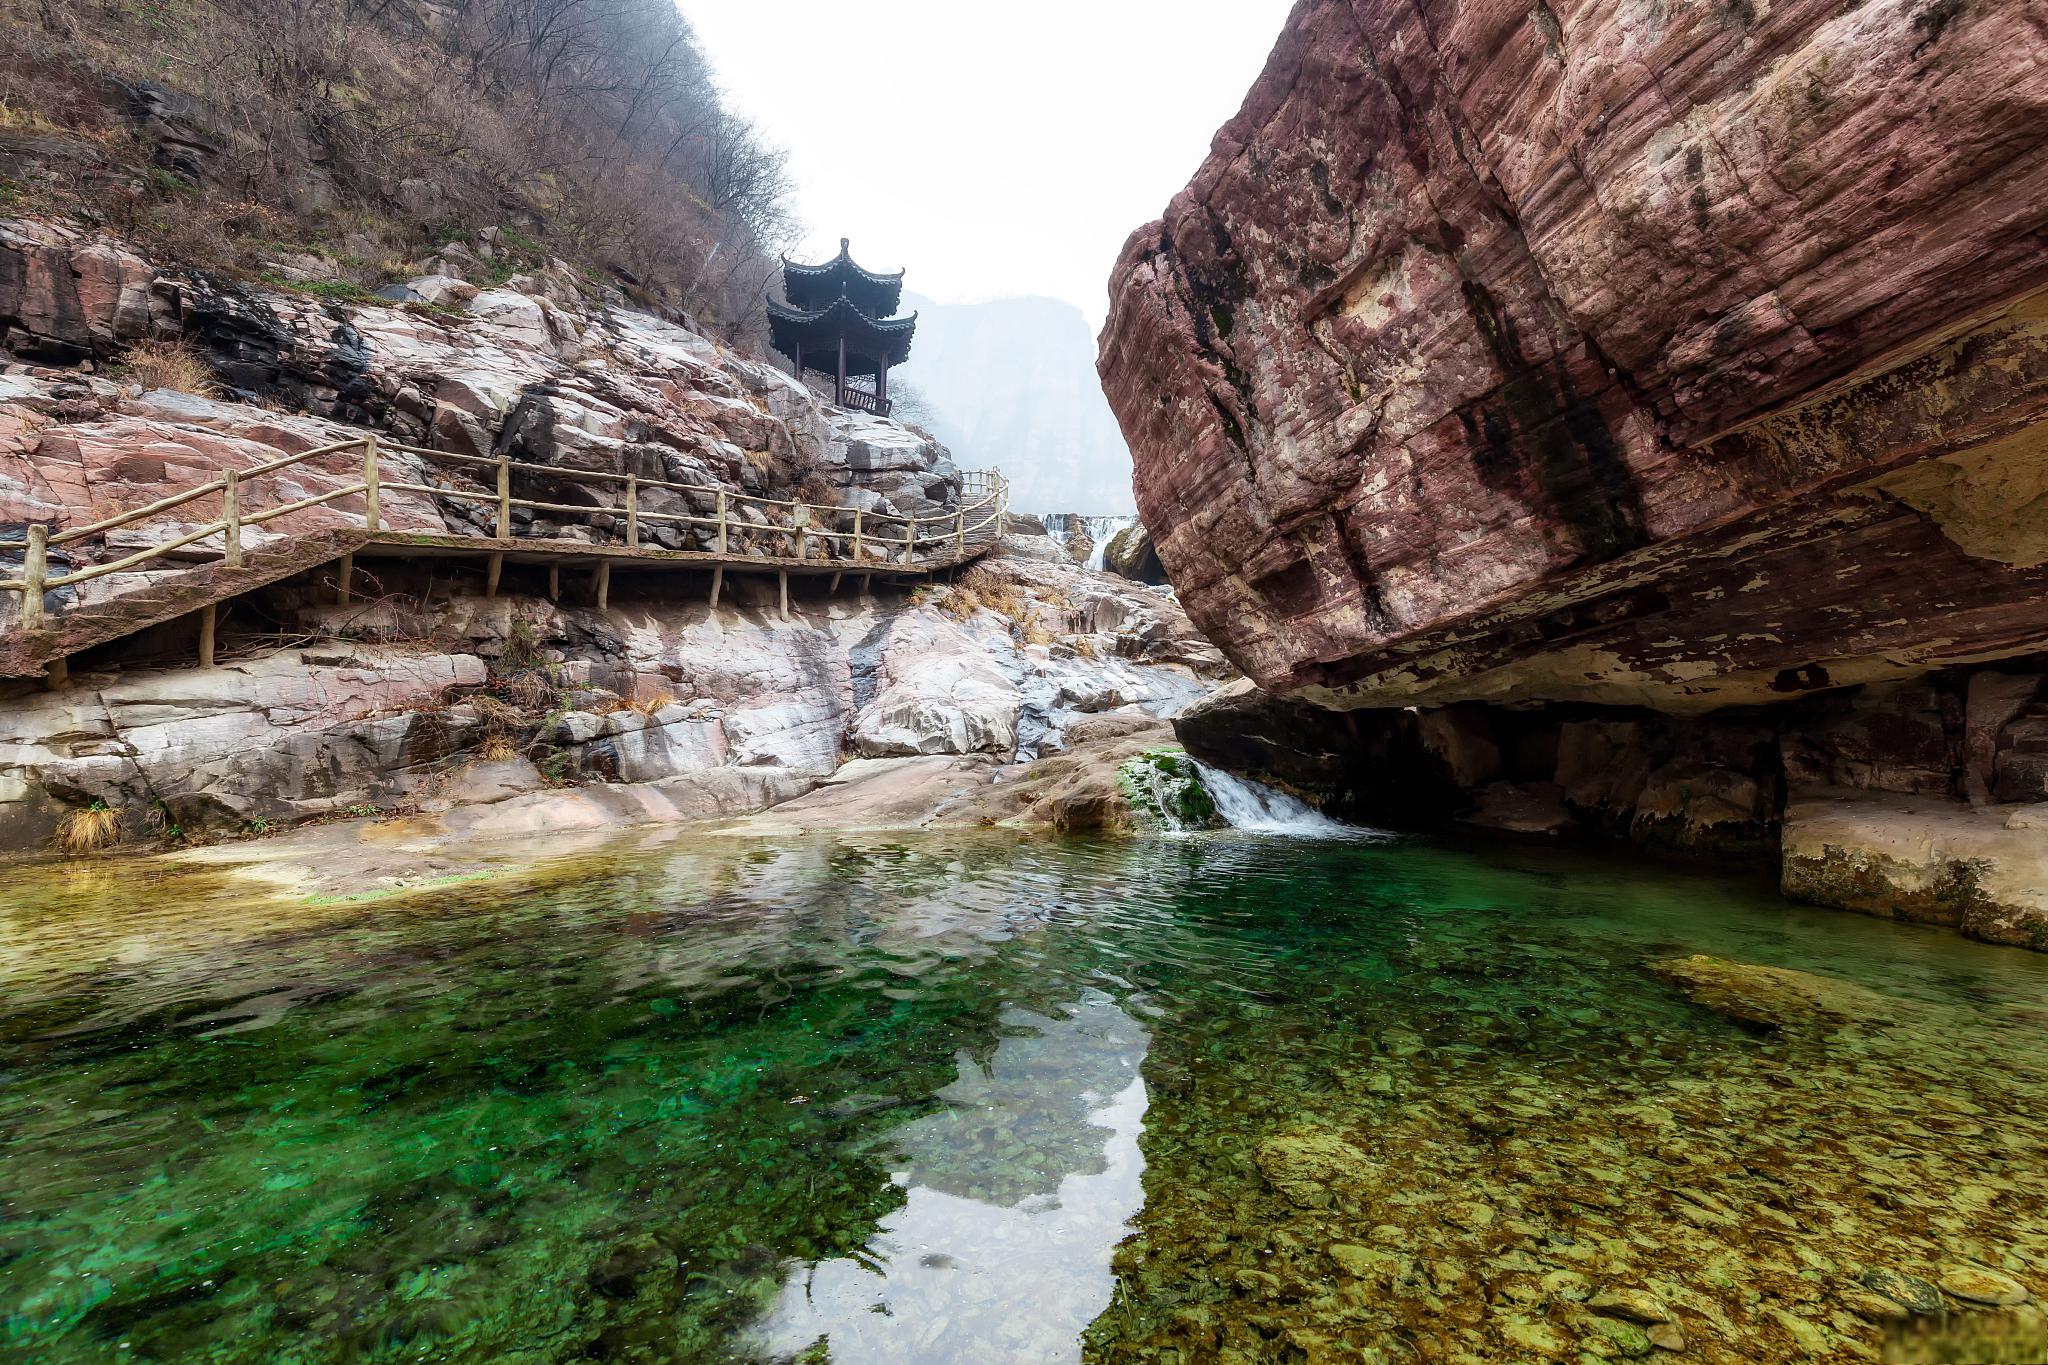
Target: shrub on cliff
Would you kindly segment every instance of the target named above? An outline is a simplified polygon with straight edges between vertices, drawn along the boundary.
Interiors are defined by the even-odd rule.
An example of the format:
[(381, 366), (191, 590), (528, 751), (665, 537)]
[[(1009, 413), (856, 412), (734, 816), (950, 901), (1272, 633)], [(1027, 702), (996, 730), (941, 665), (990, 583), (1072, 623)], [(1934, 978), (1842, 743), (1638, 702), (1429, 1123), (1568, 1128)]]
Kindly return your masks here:
[(685, 306), (739, 334), (758, 328), (761, 292), (789, 226), (783, 157), (726, 107), (688, 25), (669, 0), (195, 0), (187, 4), (136, 6), (101, 0), (0, 0), (0, 179), (0, 212), (81, 211), (189, 263), (258, 271), (281, 251), (317, 260), (344, 282), (375, 285), (461, 229), (511, 223), (540, 249), (617, 280), (648, 303)]

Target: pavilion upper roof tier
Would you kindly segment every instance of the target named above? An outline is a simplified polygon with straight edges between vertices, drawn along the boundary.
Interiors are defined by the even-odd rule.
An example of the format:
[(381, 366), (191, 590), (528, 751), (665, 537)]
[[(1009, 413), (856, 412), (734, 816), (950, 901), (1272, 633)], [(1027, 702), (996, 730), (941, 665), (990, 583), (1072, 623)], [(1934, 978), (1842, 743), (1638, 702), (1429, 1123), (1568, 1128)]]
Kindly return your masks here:
[[(848, 373), (872, 373), (874, 366), (897, 366), (908, 360), (918, 315), (880, 320), (866, 313), (845, 295), (823, 307), (811, 310), (787, 307), (770, 298), (766, 304), (773, 349), (795, 360), (800, 346), (806, 368), (834, 372), (840, 338), (844, 336), (850, 361)], [(867, 364), (851, 363), (855, 357)]]
[(783, 258), (785, 294), (791, 306), (808, 311), (829, 307), (835, 300), (845, 296), (871, 318), (889, 318), (900, 307), (904, 272), (885, 275), (869, 271), (852, 261), (849, 239), (842, 238), (839, 255), (821, 265), (805, 265)]

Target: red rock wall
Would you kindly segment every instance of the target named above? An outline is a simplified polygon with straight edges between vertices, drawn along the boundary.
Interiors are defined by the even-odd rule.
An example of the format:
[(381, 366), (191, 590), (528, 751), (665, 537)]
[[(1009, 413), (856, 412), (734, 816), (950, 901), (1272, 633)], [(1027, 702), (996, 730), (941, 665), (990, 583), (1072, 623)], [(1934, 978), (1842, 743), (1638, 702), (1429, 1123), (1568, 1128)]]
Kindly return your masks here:
[[(1800, 637), (1745, 664), (1762, 677), (1836, 657), (1805, 591), (1822, 514), (1858, 480), (2025, 432), (2048, 411), (2048, 328), (2037, 308), (2001, 317), (1938, 364), (1837, 392), (1834, 382), (1884, 371), (2048, 284), (2048, 0), (1356, 0), (1303, 0), (1262, 76), (1188, 188), (1130, 241), (1115, 269), (1099, 370), (1134, 453), (1138, 505), (1193, 619), (1262, 685), (1342, 701), (1597, 695), (1565, 680), (1472, 680), (1603, 626), (1601, 612), (1558, 626), (1556, 612), (1630, 592), (1637, 648), (1599, 635), (1600, 667), (1633, 674), (1631, 699), (1683, 690), (1717, 661), (1660, 657), (1651, 643), (1702, 631), (1677, 607), (1636, 602), (1657, 581), (1715, 600), (1763, 578), (1742, 628)], [(1890, 552), (1871, 544), (1823, 574), (1832, 597), (1870, 605), (1865, 660), (1927, 646), (1874, 630), (1907, 608), (1903, 585), (1857, 577)], [(1903, 505), (1900, 547), (1931, 537), (1956, 564), (2023, 574), (2027, 559), (1972, 560)], [(2025, 624), (2000, 614), (1996, 650), (2040, 646), (2048, 612)], [(1775, 508), (1790, 538), (1745, 548), (1743, 527)], [(1403, 671), (1433, 649), (1434, 694)], [(1825, 392), (1836, 410), (1787, 412)], [(2041, 587), (2014, 580), (2013, 597), (2038, 600)], [(1922, 583), (1912, 612), (1938, 610)]]

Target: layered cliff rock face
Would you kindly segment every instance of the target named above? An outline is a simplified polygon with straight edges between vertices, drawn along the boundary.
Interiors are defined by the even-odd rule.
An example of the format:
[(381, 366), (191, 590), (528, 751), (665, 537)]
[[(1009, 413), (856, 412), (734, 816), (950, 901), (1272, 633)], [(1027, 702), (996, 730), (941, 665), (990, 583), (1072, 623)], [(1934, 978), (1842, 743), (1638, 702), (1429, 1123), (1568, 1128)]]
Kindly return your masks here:
[(1884, 0), (1669, 5), (1555, 0), (1521, 8), (1408, 0), (1304, 0), (1257, 85), (1189, 187), (1130, 241), (1116, 268), (1099, 370), (1134, 451), (1140, 512), (1190, 616), (1270, 695), (1221, 698), (1181, 728), (1192, 749), (1366, 816), (1432, 810), (1515, 831), (1597, 830), (1665, 848), (1782, 852), (1793, 893), (2017, 942), (2048, 942), (2048, 902), (2029, 889), (2042, 863), (2040, 730), (2048, 624), (2048, 51), (2048, 3)]
[(1191, 616), (1261, 685), (1338, 706), (1544, 698), (1699, 710), (2036, 649), (2048, 640), (2048, 301), (2048, 117), (2048, 4), (1889, 0), (1660, 5), (1588, 0), (1521, 7), (1314, 0), (1298, 7), (1267, 71), (1164, 220), (1136, 233), (1116, 268), (1100, 371), (1134, 451), (1140, 510)]

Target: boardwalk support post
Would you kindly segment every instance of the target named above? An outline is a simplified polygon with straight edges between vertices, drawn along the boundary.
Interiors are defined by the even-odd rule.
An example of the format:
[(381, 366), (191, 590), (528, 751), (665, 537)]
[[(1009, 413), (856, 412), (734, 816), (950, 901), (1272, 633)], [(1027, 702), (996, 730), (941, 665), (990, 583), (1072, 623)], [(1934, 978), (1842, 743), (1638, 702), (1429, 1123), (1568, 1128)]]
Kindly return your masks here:
[(549, 569), (548, 596), (550, 601), (559, 601), (560, 595), (560, 565), (551, 563)]
[(27, 543), (24, 564), (24, 586), (20, 623), (23, 630), (37, 630), (43, 627), (45, 618), (44, 605), (45, 584), (47, 576), (49, 524), (37, 523), (27, 527)]
[(503, 552), (492, 552), (487, 559), (486, 598), (496, 598), (501, 579), (504, 557)]
[(788, 590), (789, 580), (788, 571), (785, 569), (778, 572), (780, 599), (780, 617), (784, 622), (789, 620)]
[(224, 550), (226, 567), (237, 569), (243, 567), (242, 527), (239, 503), (239, 471), (231, 468), (225, 471), (223, 493)]
[(338, 605), (346, 605), (351, 601), (352, 581), (354, 565), (354, 556), (351, 551), (341, 557), (338, 576), (337, 601)]
[(374, 433), (364, 437), (364, 478), (365, 518), (366, 528), (373, 534), (380, 530), (380, 482), (378, 462), (378, 441)]
[(596, 573), (595, 586), (597, 611), (602, 612), (607, 611), (611, 568), (610, 561), (606, 560), (599, 563)]
[(843, 571), (835, 572), (831, 580), (828, 592), (831, 595), (836, 596), (843, 576)]
[(68, 685), (68, 657), (60, 655), (47, 663), (45, 678), (45, 685), (47, 690), (58, 690)]
[(217, 604), (209, 603), (200, 610), (200, 629), (198, 655), (200, 668), (209, 669), (214, 666), (215, 656), (217, 617)]
[(715, 567), (710, 594), (710, 606), (714, 612), (718, 606), (725, 569), (723, 565)]

